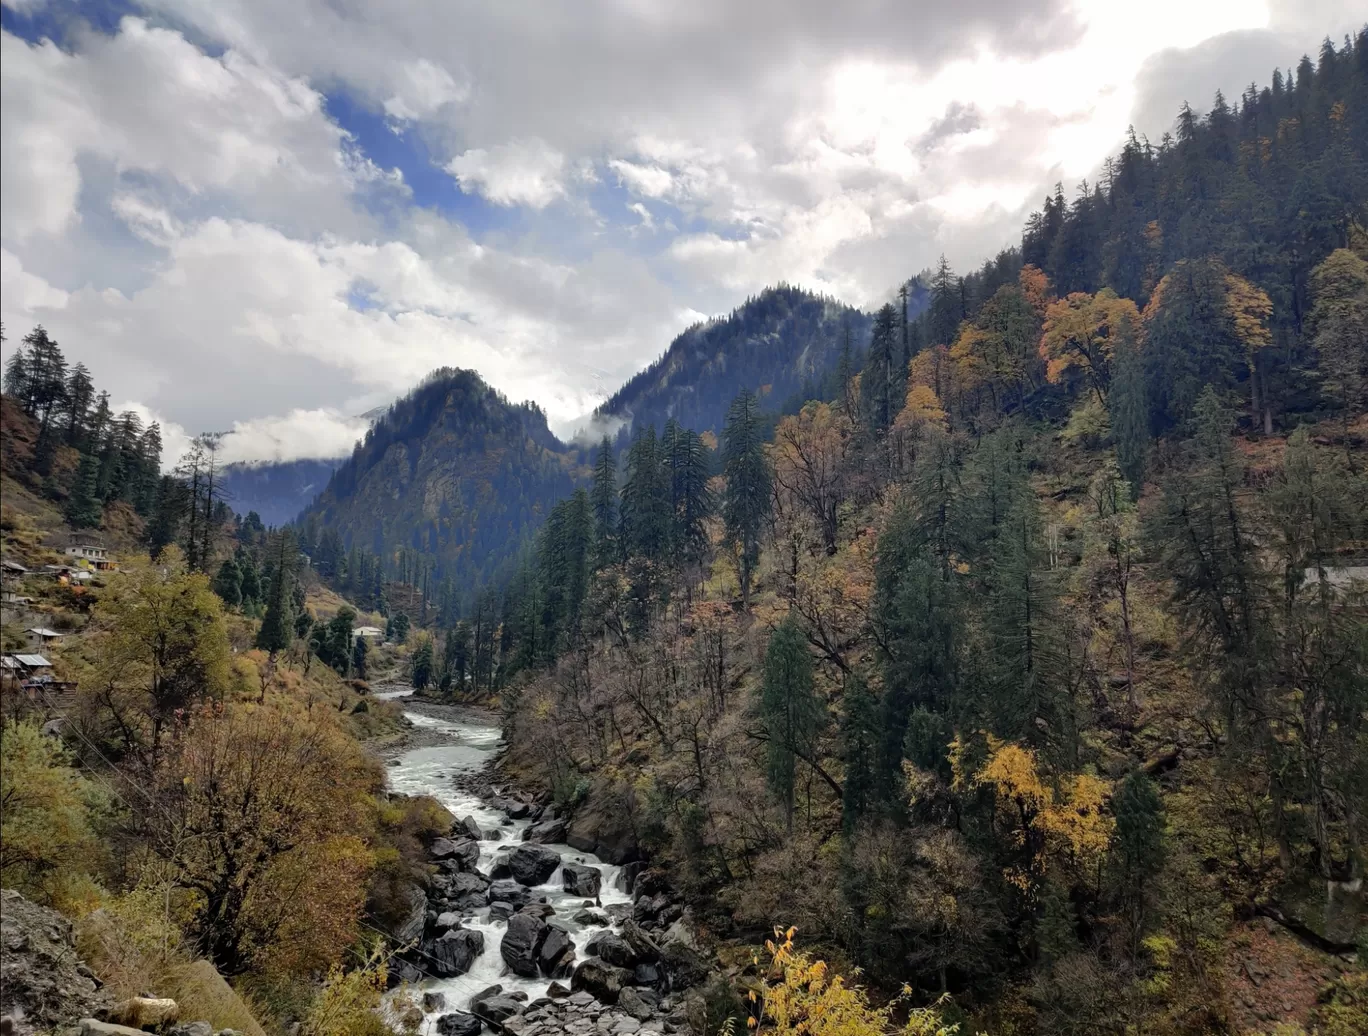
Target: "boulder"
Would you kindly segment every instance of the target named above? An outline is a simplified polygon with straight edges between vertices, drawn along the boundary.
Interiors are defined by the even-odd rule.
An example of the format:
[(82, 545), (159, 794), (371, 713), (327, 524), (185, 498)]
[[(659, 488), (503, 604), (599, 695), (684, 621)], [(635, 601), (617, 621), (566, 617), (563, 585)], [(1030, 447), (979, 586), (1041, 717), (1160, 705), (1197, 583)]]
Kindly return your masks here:
[(495, 984), (480, 991), (472, 995), (469, 1002), (473, 1005), (481, 1001), (503, 993), (503, 988), (502, 984)]
[(698, 950), (697, 941), (691, 926), (687, 924), (685, 920), (681, 919), (673, 922), (664, 933), (660, 940), (662, 945), (674, 942), (682, 943), (692, 949)]
[(405, 894), (409, 908), (406, 916), (393, 933), (396, 942), (403, 945), (413, 942), (421, 937), (426, 920), (428, 906), (425, 892), (416, 885), (411, 885)]
[(61, 914), (31, 902), (14, 889), (0, 892), (0, 1014), (19, 1016), (14, 1030), (22, 1036), (74, 1022), (106, 1008), (110, 1000), (74, 949), (71, 924)]
[(707, 963), (701, 955), (687, 946), (677, 942), (669, 944), (663, 948), (660, 966), (671, 990), (689, 989), (705, 982), (709, 973)]
[(619, 1008), (625, 1011), (632, 1017), (639, 1021), (644, 1022), (654, 1016), (655, 1012), (651, 1005), (646, 1002), (632, 987), (626, 987), (621, 990), (618, 1003)]
[(489, 920), (505, 920), (513, 914), (514, 910), (511, 904), (497, 901), (489, 904)]
[(179, 1006), (174, 999), (137, 996), (116, 1003), (106, 1014), (107, 1021), (137, 1029), (161, 1029), (178, 1021), (180, 1011)]
[(621, 968), (633, 968), (638, 960), (637, 955), (626, 941), (616, 933), (609, 931), (605, 931), (595, 934), (586, 946), (586, 953), (599, 958), (608, 964)]
[(566, 893), (590, 897), (598, 896), (601, 889), (601, 871), (597, 867), (571, 862), (563, 864), (563, 886)]
[[(115, 1023), (101, 1021), (91, 1018), (81, 1019), (80, 1026), (80, 1036), (146, 1036), (143, 1030)], [(36, 1030), (28, 1029), (22, 1030), (16, 1029), (16, 1031), (32, 1032)]]
[(496, 798), (490, 803), (496, 808), (502, 810), (511, 820), (518, 820), (528, 818), (533, 808), (529, 803), (507, 798)]
[[(480, 855), (480, 847), (478, 842), (467, 838), (455, 842), (440, 838), (435, 841), (431, 852), (434, 858), (438, 860), (443, 869), (452, 872), (476, 872)], [(436, 851), (439, 843), (444, 843), (441, 856)]]
[(455, 1012), (439, 1017), (436, 1023), (436, 1030), (439, 1036), (479, 1036), (483, 1028), (483, 1023), (481, 1019), (472, 1014), (464, 1012)]
[(563, 999), (569, 997), (571, 991), (565, 986), (559, 982), (553, 980), (547, 988), (547, 997), (554, 1000)]
[(620, 789), (599, 781), (591, 788), (588, 798), (577, 810), (567, 830), (565, 841), (575, 849), (595, 854), (608, 863), (616, 865), (638, 859), (640, 855), (633, 819), (637, 811), (635, 791), (628, 787)]
[(540, 821), (526, 829), (523, 836), (524, 842), (545, 843), (562, 843), (565, 839), (567, 826), (563, 820), (553, 820)]
[(539, 974), (538, 953), (549, 928), (542, 919), (523, 914), (514, 914), (508, 921), (508, 925), (500, 943), (500, 952), (504, 961), (514, 973), (524, 977), (537, 978)]
[(180, 1023), (167, 1030), (166, 1036), (214, 1036), (213, 1026), (208, 1021), (195, 1021), (187, 1023)]
[(507, 852), (500, 852), (493, 859), (488, 875), (491, 880), (504, 880), (513, 878), (512, 870), (509, 862), (511, 853)]
[(571, 981), (571, 989), (575, 992), (586, 992), (604, 1004), (616, 1004), (620, 994), (629, 977), (629, 973), (620, 968), (595, 960), (586, 960), (576, 968)]
[(647, 963), (638, 963), (633, 971), (633, 981), (636, 986), (655, 987), (660, 981), (660, 972), (657, 964)]
[(628, 862), (622, 865), (616, 881), (616, 887), (623, 892), (632, 893), (638, 876), (646, 869), (646, 864), (640, 860)]
[(484, 835), (478, 823), (473, 816), (467, 815), (459, 820), (456, 828), (452, 833), (463, 833), (468, 837), (477, 841), (483, 839)]
[(551, 905), (543, 900), (535, 902), (531, 902), (521, 908), (516, 912), (544, 919), (554, 916), (556, 910)]
[(446, 999), (443, 993), (435, 991), (428, 991), (423, 994), (421, 1002), (424, 1013), (432, 1013), (442, 1010), (446, 1005)]
[(522, 1002), (509, 996), (497, 995), (481, 1001), (477, 1004), (472, 1004), (472, 1013), (490, 1024), (497, 1029), (504, 1020), (519, 1012), (522, 1007)]
[(632, 950), (638, 958), (649, 961), (659, 961), (662, 957), (662, 949), (649, 935), (634, 922), (629, 920), (623, 922), (619, 933), (621, 938)]
[(573, 915), (572, 920), (576, 923), (588, 927), (606, 927), (610, 922), (606, 915), (590, 909), (583, 909)]
[(523, 843), (513, 850), (509, 859), (509, 865), (514, 879), (524, 885), (531, 886), (541, 885), (548, 881), (561, 863), (560, 854), (544, 846), (531, 843)]
[(437, 939), (432, 940), (424, 946), (424, 951), (430, 959), (431, 968), (441, 977), (456, 977), (466, 973), (484, 948), (484, 936), (482, 932), (458, 928), (449, 930)]
[(460, 926), (461, 916), (458, 912), (448, 911), (438, 915), (432, 926), (435, 930), (444, 931), (448, 929), (457, 928)]
[(502, 902), (510, 904), (514, 909), (520, 908), (530, 902), (530, 890), (515, 880), (509, 879), (501, 879), (492, 882), (486, 891), (486, 898), (489, 903)]
[(568, 976), (571, 972), (575, 955), (574, 945), (568, 934), (557, 925), (548, 925), (537, 956), (538, 966), (543, 976), (550, 978)]

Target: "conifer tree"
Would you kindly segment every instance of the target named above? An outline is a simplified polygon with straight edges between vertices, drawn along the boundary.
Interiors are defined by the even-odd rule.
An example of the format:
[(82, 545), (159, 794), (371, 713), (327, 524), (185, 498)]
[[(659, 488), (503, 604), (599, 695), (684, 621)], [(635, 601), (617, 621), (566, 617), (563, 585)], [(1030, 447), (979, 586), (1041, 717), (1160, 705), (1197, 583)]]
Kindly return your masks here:
[(1165, 860), (1163, 805), (1153, 781), (1142, 770), (1132, 770), (1122, 782), (1113, 799), (1115, 819), (1114, 853), (1119, 891), (1128, 915), (1132, 955), (1138, 952), (1153, 894), (1153, 882)]
[(617, 559), (618, 509), (617, 465), (610, 436), (605, 434), (597, 449), (595, 460), (591, 497), (594, 525), (595, 568), (605, 567)]
[(790, 615), (772, 634), (766, 651), (760, 701), (760, 716), (766, 732), (766, 775), (769, 786), (783, 804), (787, 829), (792, 831), (797, 778), (796, 760), (801, 756), (811, 757), (814, 740), (820, 726), (822, 706), (814, 691), (812, 660), (804, 636), (795, 619)]
[(230, 557), (223, 561), (215, 577), (213, 584), (214, 591), (223, 601), (228, 608), (236, 608), (242, 601), (242, 574), (235, 560)]
[(891, 304), (885, 304), (875, 315), (870, 344), (860, 382), (862, 411), (865, 425), (873, 438), (881, 438), (885, 434), (902, 406), (905, 397), (906, 367), (899, 360), (897, 313)]
[(434, 666), (432, 641), (429, 637), (424, 636), (415, 650), (412, 659), (410, 669), (410, 680), (414, 688), (421, 691), (428, 687), (432, 679)]
[(736, 555), (744, 609), (749, 610), (751, 585), (754, 569), (759, 560), (761, 539), (771, 506), (771, 482), (760, 425), (758, 402), (751, 391), (744, 388), (731, 405), (723, 436), (722, 453), (726, 480), (722, 508), (726, 537)]
[(103, 506), (97, 495), (98, 483), (98, 466), (94, 457), (87, 453), (82, 453), (73, 488), (65, 508), (64, 515), (68, 524), (77, 529), (100, 527), (103, 515)]
[(853, 832), (860, 819), (869, 812), (875, 793), (874, 762), (878, 745), (878, 712), (877, 703), (864, 681), (856, 673), (847, 678), (842, 700), (841, 749), (845, 767), (845, 777), (842, 786), (842, 825), (848, 836)]
[(257, 647), (268, 652), (273, 660), (277, 653), (289, 647), (293, 631), (293, 618), (291, 614), (293, 569), (296, 550), (292, 534), (286, 530), (277, 534), (273, 560), (271, 581), (266, 600), (266, 610), (256, 640)]
[(89, 414), (89, 410), (94, 397), (94, 387), (88, 369), (79, 361), (70, 371), (66, 384), (67, 426), (65, 436), (68, 445), (83, 446)]
[(21, 346), (17, 346), (11, 352), (6, 362), (3, 382), (4, 392), (19, 402), (21, 406), (26, 406), (29, 395), (29, 377), (27, 352)]
[(1123, 475), (1130, 486), (1133, 497), (1138, 497), (1144, 481), (1150, 445), (1149, 410), (1146, 400), (1144, 370), (1136, 337), (1138, 329), (1132, 326), (1127, 318), (1126, 324), (1118, 328), (1112, 364), (1113, 380), (1107, 402), (1118, 462)]

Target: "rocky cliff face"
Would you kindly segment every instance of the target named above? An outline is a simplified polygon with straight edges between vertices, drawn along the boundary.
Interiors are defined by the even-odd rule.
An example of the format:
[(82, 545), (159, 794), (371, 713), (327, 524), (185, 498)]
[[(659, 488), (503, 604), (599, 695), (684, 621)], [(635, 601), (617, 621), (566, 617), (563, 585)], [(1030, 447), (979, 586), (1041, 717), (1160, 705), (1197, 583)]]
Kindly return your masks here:
[(11, 1020), (16, 1036), (28, 1036), (66, 1025), (108, 1009), (112, 1004), (97, 979), (75, 951), (71, 923), (54, 911), (31, 902), (15, 890), (0, 890), (0, 1015)]

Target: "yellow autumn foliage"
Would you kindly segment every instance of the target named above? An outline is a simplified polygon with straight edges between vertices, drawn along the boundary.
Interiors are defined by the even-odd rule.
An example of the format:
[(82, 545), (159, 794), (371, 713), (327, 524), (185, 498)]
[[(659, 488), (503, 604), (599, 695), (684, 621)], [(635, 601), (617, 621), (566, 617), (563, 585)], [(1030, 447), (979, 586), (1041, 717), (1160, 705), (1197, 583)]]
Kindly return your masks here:
[[(894, 1032), (907, 1036), (955, 1036), (960, 1026), (944, 1023), (938, 1008), (908, 1008), (906, 1021), (898, 1025), (893, 1019), (903, 1006), (902, 998), (879, 1008), (871, 1005), (863, 987), (847, 985), (843, 977), (833, 973), (826, 963), (796, 951), (793, 942), (795, 929), (775, 930), (775, 940), (765, 942), (769, 958), (763, 989), (749, 993), (756, 1015), (748, 1023), (752, 1031), (784, 1036), (884, 1036)], [(904, 998), (911, 993), (905, 987)]]

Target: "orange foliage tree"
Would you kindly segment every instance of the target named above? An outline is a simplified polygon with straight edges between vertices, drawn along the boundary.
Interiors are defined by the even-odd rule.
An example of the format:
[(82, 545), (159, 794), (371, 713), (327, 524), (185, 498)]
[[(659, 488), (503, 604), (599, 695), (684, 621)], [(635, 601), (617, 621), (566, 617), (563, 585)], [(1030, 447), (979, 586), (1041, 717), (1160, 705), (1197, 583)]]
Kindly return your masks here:
[(853, 431), (851, 422), (841, 409), (824, 402), (808, 402), (797, 415), (786, 416), (778, 425), (770, 450), (776, 493), (786, 496), (805, 510), (816, 524), (823, 545), (828, 555), (837, 553), (838, 513), (846, 493), (845, 462)]
[(1085, 379), (1100, 403), (1104, 403), (1110, 379), (1110, 363), (1118, 334), (1122, 328), (1139, 326), (1139, 312), (1133, 301), (1118, 297), (1112, 289), (1104, 288), (1095, 295), (1077, 292), (1050, 304), (1047, 309), (1039, 349), (1040, 355), (1046, 362), (1046, 376), (1051, 383), (1058, 383), (1069, 371), (1078, 371)]

